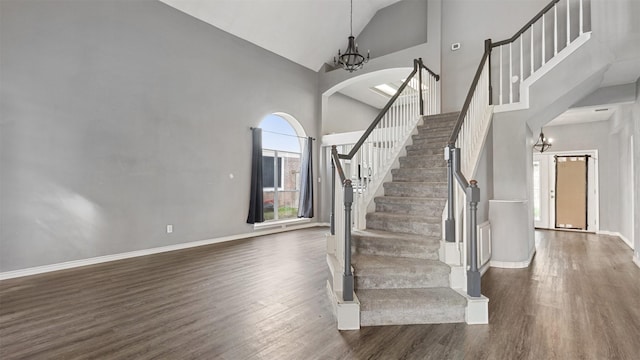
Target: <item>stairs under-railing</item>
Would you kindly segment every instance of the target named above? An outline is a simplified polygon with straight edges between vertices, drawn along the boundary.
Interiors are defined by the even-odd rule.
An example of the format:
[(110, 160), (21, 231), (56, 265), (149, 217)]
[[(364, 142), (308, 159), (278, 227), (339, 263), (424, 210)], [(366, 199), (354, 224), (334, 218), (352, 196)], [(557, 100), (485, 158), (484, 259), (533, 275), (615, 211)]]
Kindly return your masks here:
[[(354, 297), (353, 275), (351, 268), (351, 228), (363, 228), (368, 205), (381, 187), (394, 162), (406, 144), (422, 116), (435, 114), (438, 109), (437, 82), (440, 77), (425, 66), (420, 59), (415, 59), (413, 70), (357, 142), (351, 148), (348, 154), (338, 154), (336, 147), (332, 147), (332, 197), (330, 224), (334, 243), (328, 246), (328, 253), (335, 257), (342, 273), (340, 277), (334, 276), (333, 285), (335, 293), (341, 293), (343, 301), (353, 301)], [(337, 211), (337, 205), (344, 206), (344, 211)], [(336, 173), (341, 183), (336, 186)]]

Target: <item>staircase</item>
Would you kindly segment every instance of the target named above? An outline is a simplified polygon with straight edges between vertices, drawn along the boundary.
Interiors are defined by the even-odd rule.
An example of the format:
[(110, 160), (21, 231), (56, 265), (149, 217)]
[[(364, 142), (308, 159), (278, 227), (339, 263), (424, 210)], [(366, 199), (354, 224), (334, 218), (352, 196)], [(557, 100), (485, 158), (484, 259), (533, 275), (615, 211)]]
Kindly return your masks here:
[(366, 215), (367, 230), (353, 232), (352, 246), (355, 290), (360, 303), (360, 326), (442, 323), (465, 322), (466, 298), (450, 288), (450, 267), (439, 260), (439, 249), (442, 236), (442, 214), (447, 198), (446, 163), (443, 159), (443, 150), (451, 134), (459, 113), (451, 113), (424, 117), (424, 124), (418, 127), (418, 134), (413, 136), (413, 144), (406, 147), (407, 156), (400, 158), (400, 168), (391, 170), (393, 181), (384, 184), (384, 196), (375, 198), (375, 212)]

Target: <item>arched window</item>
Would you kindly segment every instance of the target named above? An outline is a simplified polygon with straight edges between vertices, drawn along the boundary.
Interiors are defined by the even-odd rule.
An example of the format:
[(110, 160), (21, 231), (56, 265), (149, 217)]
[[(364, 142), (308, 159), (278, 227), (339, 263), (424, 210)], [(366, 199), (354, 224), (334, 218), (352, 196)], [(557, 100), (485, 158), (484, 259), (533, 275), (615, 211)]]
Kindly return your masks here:
[(262, 144), (263, 194), (264, 221), (279, 220), (297, 218), (300, 192), (301, 166), (301, 154), (305, 139), (305, 134), (298, 122), (288, 114), (276, 113), (263, 118), (259, 126), (263, 131)]

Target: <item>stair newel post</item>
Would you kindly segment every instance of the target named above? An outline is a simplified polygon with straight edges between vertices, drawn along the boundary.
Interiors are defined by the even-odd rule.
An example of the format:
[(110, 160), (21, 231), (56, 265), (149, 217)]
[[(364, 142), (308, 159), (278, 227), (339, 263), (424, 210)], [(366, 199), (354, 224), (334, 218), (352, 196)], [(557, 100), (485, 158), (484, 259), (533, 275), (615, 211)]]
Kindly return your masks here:
[(344, 219), (345, 236), (344, 247), (344, 258), (343, 293), (343, 301), (353, 301), (354, 284), (353, 275), (351, 269), (351, 230), (352, 226), (351, 219), (351, 211), (353, 200), (353, 189), (351, 180), (345, 178), (344, 183), (344, 212), (345, 210)]
[(454, 197), (454, 171), (453, 167), (452, 154), (454, 145), (448, 144), (444, 151), (445, 160), (447, 161), (447, 185), (448, 194), (447, 217), (445, 221), (445, 238), (446, 242), (455, 242), (455, 220)]
[[(332, 155), (331, 160), (331, 198), (330, 221), (330, 231), (331, 235), (335, 235), (335, 192), (336, 172), (335, 163)], [(332, 154), (337, 152), (336, 145), (332, 145)]]
[(487, 59), (488, 63), (488, 76), (489, 82), (488, 80), (489, 101), (489, 105), (493, 104), (492, 98), (492, 94), (491, 73), (491, 57), (492, 45), (492, 41), (490, 38), (485, 40), (485, 53), (489, 52), (489, 55)]
[(420, 112), (419, 113), (422, 117), (424, 114), (424, 109), (423, 88), (422, 83), (423, 85), (423, 80), (422, 76), (423, 68), (422, 70), (423, 65), (422, 60), (423, 59), (419, 58), (414, 66), (417, 66), (419, 86), (418, 87), (419, 96), (419, 100)]
[(468, 202), (469, 209), (468, 226), (469, 252), (470, 250), (470, 267), (467, 273), (467, 292), (470, 297), (481, 297), (481, 276), (478, 267), (478, 256), (477, 251), (478, 247), (477, 242), (477, 206), (480, 199), (480, 189), (478, 188), (476, 180), (471, 180), (466, 190), (466, 195)]

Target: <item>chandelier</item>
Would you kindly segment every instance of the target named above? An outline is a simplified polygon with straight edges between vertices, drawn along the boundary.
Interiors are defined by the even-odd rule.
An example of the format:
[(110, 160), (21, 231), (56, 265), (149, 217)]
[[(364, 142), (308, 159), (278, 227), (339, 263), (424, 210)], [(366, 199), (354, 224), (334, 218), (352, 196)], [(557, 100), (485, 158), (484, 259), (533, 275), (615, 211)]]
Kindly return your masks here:
[(339, 66), (348, 71), (353, 72), (363, 67), (364, 63), (368, 62), (370, 55), (368, 51), (366, 58), (358, 52), (358, 48), (353, 35), (352, 25), (353, 19), (353, 0), (351, 0), (350, 27), (350, 35), (348, 38), (348, 44), (347, 48), (344, 53), (341, 53), (340, 48), (338, 51), (338, 56), (334, 58), (334, 65)]
[(541, 132), (537, 141), (533, 146), (533, 148), (541, 153), (542, 153), (548, 150), (552, 145), (551, 140), (545, 137), (543, 132)]

